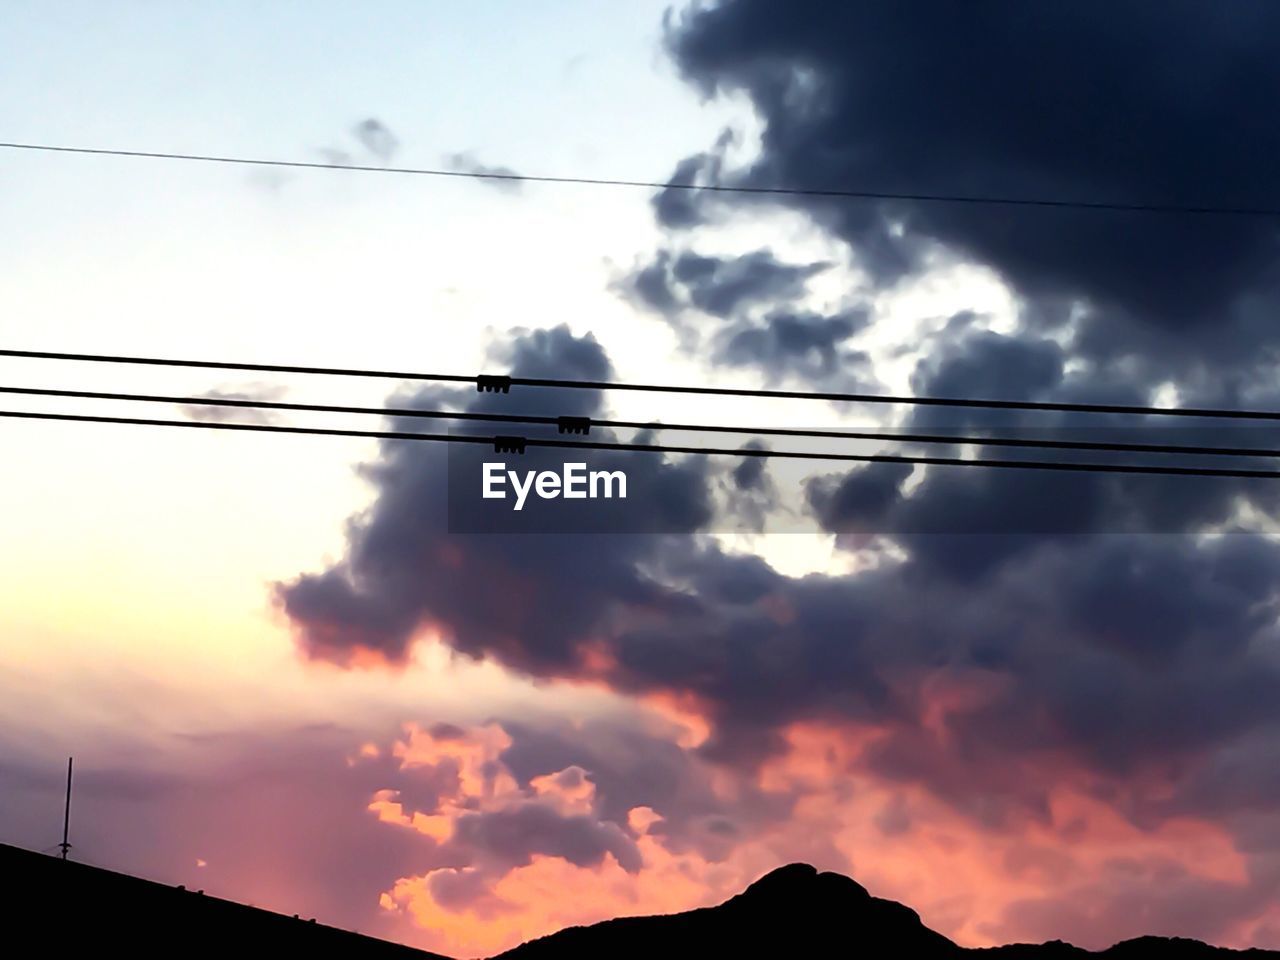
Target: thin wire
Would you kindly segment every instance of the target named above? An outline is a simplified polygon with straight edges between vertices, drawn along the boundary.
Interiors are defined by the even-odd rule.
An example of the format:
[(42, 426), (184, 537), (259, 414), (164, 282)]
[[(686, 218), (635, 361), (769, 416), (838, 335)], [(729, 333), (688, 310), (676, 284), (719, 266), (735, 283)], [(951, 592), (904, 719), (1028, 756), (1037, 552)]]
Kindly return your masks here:
[(0, 411), (0, 418), (153, 426), (418, 441), (493, 445), (515, 441), (525, 446), (561, 449), (586, 449), (759, 458), (797, 459), (841, 462), (892, 463), (949, 466), (1035, 469), (1077, 472), (1237, 478), (1280, 479), (1280, 471), (1184, 467), (1174, 466), (987, 459), (969, 460), (963, 458), (882, 454), (866, 455), (752, 448), (718, 448), (674, 445), (562, 440), (553, 438), (489, 437), (460, 434), (428, 434), (404, 431), (385, 431), (200, 421), (183, 421), (21, 411)]
[[(696, 433), (711, 433), (846, 440), (878, 440), (888, 443), (915, 443), (1182, 455), (1200, 455), (1263, 458), (1280, 458), (1280, 449), (1240, 447), (1207, 447), (1188, 445), (1100, 441), (970, 436), (960, 435), (758, 427), (592, 418), (583, 418), (593, 427)], [(202, 406), (229, 407), (239, 409), (350, 414), (455, 421), (557, 426), (562, 418), (540, 415), (443, 411), (408, 408), (323, 404), (216, 397), (178, 396), (44, 388), (0, 387), (0, 394)]]
[[(879, 404), (976, 408), (1047, 412), (1067, 412), (1172, 417), (1185, 417), (1280, 421), (1280, 411), (1203, 408), (1175, 408), (1118, 404), (1024, 401), (946, 397), (930, 397), (813, 391), (799, 391), (523, 377), (512, 376), (499, 378), (513, 386), (564, 389), (587, 389), (601, 391), (629, 391)], [(208, 369), (478, 384), (481, 377), (433, 373), (144, 357), (0, 349), (0, 357)]]
[(432, 168), (400, 167), (267, 159), (221, 155), (97, 148), (20, 142), (0, 142), (0, 148), (36, 152), (169, 160), (301, 169), (322, 169), (497, 181), (684, 190), (731, 194), (796, 196), (872, 200), (884, 200), (1148, 213), (1264, 217), (1280, 217), (1280, 208), (1096, 201), (908, 192), (685, 183), (627, 179), (537, 175)]

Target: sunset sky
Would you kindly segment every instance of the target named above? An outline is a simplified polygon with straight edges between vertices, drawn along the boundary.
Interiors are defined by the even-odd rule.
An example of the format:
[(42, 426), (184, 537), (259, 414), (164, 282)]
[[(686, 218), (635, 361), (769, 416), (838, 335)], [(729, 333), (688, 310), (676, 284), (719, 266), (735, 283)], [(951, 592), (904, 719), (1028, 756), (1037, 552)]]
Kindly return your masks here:
[[(446, 451), (432, 444), (0, 419), (0, 842), (47, 850), (60, 840), (66, 757), (75, 755), (74, 858), (461, 957), (486, 955), (567, 925), (718, 903), (778, 864), (801, 860), (845, 873), (965, 945), (1062, 938), (1093, 949), (1145, 933), (1280, 948), (1280, 558), (1275, 481), (1132, 477), (878, 464), (792, 464), (618, 453), (666, 524), (655, 532), (451, 534)], [(0, 348), (290, 364), (1033, 400), (1280, 409), (1280, 217), (1146, 213), (491, 181), (0, 150)], [(1279, 208), (1280, 7), (1268, 2), (1106, 2), (857, 4), (728, 0), (708, 4), (275, 0), (163, 5), (139, 0), (7, 0), (0, 21), (0, 142), (707, 185)], [(215, 390), (275, 399), (788, 426), (1085, 428), (1073, 415), (995, 420), (977, 411), (589, 392), (461, 393), (415, 382), (227, 374), (0, 358), (0, 384), (194, 395)], [(7, 396), (0, 408), (185, 418), (179, 407)], [(421, 429), (419, 423), (295, 415), (280, 423)], [(1152, 421), (1108, 422), (1168, 439), (1178, 428)], [(594, 505), (559, 515), (591, 527)]]

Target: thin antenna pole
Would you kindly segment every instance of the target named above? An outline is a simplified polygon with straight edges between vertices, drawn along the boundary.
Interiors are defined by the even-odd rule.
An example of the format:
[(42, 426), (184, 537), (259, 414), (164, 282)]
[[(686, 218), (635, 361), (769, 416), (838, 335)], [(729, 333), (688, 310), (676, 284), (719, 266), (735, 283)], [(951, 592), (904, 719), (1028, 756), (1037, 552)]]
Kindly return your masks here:
[(61, 853), (61, 859), (66, 860), (70, 849), (69, 836), (69, 819), (71, 799), (73, 758), (69, 756), (68, 760), (66, 794), (64, 810), (64, 823), (63, 838), (60, 845)]

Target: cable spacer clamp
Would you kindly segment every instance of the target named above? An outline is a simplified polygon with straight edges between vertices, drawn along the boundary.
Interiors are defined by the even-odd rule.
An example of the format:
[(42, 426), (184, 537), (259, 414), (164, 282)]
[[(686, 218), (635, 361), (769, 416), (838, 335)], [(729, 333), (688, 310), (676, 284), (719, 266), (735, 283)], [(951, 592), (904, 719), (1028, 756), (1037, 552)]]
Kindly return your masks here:
[(495, 436), (493, 439), (494, 451), (497, 453), (506, 453), (525, 454), (526, 441), (525, 438), (516, 436)]
[(509, 376), (503, 375), (487, 375), (481, 374), (476, 377), (476, 384), (477, 392), (484, 393), (501, 393), (506, 394), (510, 392), (511, 380)]
[(557, 425), (558, 433), (562, 434), (589, 435), (591, 424), (590, 417), (562, 416), (557, 418)]

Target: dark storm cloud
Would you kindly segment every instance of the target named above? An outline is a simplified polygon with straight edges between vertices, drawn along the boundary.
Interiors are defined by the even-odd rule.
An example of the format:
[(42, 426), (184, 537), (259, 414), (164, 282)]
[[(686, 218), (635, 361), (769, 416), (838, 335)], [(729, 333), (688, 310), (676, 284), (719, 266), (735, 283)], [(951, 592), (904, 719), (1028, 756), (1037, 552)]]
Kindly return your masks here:
[(1122, 775), (1150, 764), (1199, 755), (1280, 722), (1273, 698), (1280, 676), (1268, 648), (1275, 640), (1276, 591), (1270, 577), (1280, 557), (1276, 544), (1254, 538), (1229, 536), (1207, 544), (1163, 537), (1105, 537), (1041, 551), (1032, 559), (988, 578), (979, 589), (959, 587), (951, 597), (949, 658), (1015, 681), (1003, 694), (955, 721), (958, 734), (974, 750), (998, 749), (1014, 757), (1024, 749), (1055, 742), (1072, 750), (1092, 768)]
[[(729, 472), (722, 486), (725, 492), (723, 513), (725, 525), (737, 530), (758, 533), (764, 532), (771, 517), (782, 515), (784, 511), (791, 515), (784, 506), (784, 497), (769, 470), (769, 461), (766, 457), (748, 456), (740, 459)], [(765, 450), (768, 446), (759, 440), (751, 440), (742, 445), (742, 450)]]
[[(1064, 381), (1067, 355), (1055, 341), (1038, 337), (1011, 337), (980, 329), (964, 331), (961, 335), (943, 341), (920, 361), (912, 377), (912, 387), (917, 395), (939, 397), (991, 397), (1010, 400), (1042, 400)], [(913, 411), (912, 426), (925, 427), (934, 425), (965, 426), (964, 418), (979, 424), (994, 417), (1007, 420), (1010, 413), (993, 414), (973, 408), (922, 407)]]
[(703, 199), (705, 194), (686, 188), (690, 186), (706, 186), (719, 183), (725, 152), (735, 141), (735, 134), (726, 128), (718, 137), (712, 149), (688, 157), (678, 162), (668, 183), (680, 186), (664, 188), (652, 199), (655, 217), (662, 226), (673, 228), (688, 228), (707, 222), (708, 216)]
[[(1088, 486), (1023, 486), (1022, 473), (939, 468), (907, 494), (904, 467), (877, 464), (855, 473), (829, 500), (830, 509), (871, 523), (887, 511), (908, 511), (920, 532), (898, 538), (907, 558), (850, 576), (784, 577), (756, 558), (735, 557), (686, 537), (622, 535), (447, 537), (439, 486), (444, 462), (434, 448), (389, 445), (366, 473), (380, 491), (373, 509), (351, 527), (349, 554), (339, 566), (281, 587), (280, 598), (310, 653), (341, 660), (359, 646), (402, 659), (418, 627), (437, 626), (454, 649), (540, 677), (593, 677), (624, 693), (675, 693), (698, 705), (713, 727), (702, 754), (721, 761), (751, 764), (783, 748), (780, 730), (801, 720), (885, 724), (892, 732), (869, 757), (883, 776), (921, 783), (967, 808), (980, 796), (983, 821), (1004, 817), (1004, 808), (1043, 811), (1043, 791), (1008, 762), (1012, 757), (1061, 756), (1110, 776), (1128, 776), (1146, 763), (1211, 752), (1280, 720), (1277, 666), (1266, 653), (1274, 628), (1280, 549), (1268, 540), (1237, 534), (1208, 541), (1107, 531), (1097, 519), (1133, 515), (1124, 498), (1091, 497)], [(509, 358), (517, 374), (604, 379), (610, 366), (598, 344), (559, 328), (516, 340)], [(1060, 380), (1048, 348), (1011, 349), (985, 336), (959, 350), (956, 368), (940, 362), (928, 374), (956, 383), (985, 369), (975, 356), (997, 357), (1024, 370), (1007, 382), (1031, 394)], [(927, 676), (938, 672), (993, 686), (992, 696), (949, 720), (958, 745), (945, 750), (919, 725), (928, 707)], [(1077, 511), (1078, 529), (1052, 534), (997, 525), (1010, 511), (1030, 525), (1049, 497), (1059, 511)], [(538, 409), (593, 413), (600, 399), (586, 391), (552, 399), (534, 391), (529, 401)], [(999, 537), (930, 534), (930, 512), (958, 514), (976, 530), (1005, 529)], [(1193, 500), (1180, 516), (1190, 530), (1205, 514)], [(565, 765), (596, 771), (585, 757), (565, 757)], [(505, 398), (482, 395), (476, 407), (494, 409)]]
[(741, 308), (763, 301), (767, 302), (801, 295), (807, 280), (829, 267), (825, 262), (800, 265), (781, 263), (768, 250), (758, 250), (740, 257), (728, 258), (704, 256), (689, 252), (678, 255), (671, 264), (672, 278), (684, 287), (692, 304), (706, 313), (722, 318), (728, 318), (738, 313)]
[[(751, 186), (1019, 197), (1108, 202), (1278, 207), (1280, 194), (1271, 159), (1280, 153), (1280, 130), (1269, 118), (1280, 80), (1280, 8), (1264, 3), (1210, 4), (1186, 0), (1156, 6), (1137, 0), (1053, 5), (1029, 15), (1018, 3), (829, 4), (811, 0), (782, 7), (764, 0), (731, 0), (714, 6), (697, 6), (668, 21), (668, 45), (684, 75), (707, 94), (745, 92), (764, 123), (761, 157), (743, 173), (718, 172), (722, 181)], [(1275, 345), (1274, 326), (1252, 320), (1246, 293), (1274, 291), (1280, 235), (1275, 217), (1146, 214), (942, 203), (792, 198), (851, 244), (856, 255), (886, 282), (916, 268), (923, 248), (936, 240), (1003, 273), (1022, 294), (1041, 302), (1082, 297), (1099, 309), (1078, 340), (1095, 357), (1159, 350), (1175, 368), (1200, 359), (1178, 342), (1193, 341), (1197, 349), (1250, 361), (1256, 347)], [(698, 222), (688, 211), (668, 227)]]
[[(1088, 782), (1095, 797), (1144, 830), (1173, 818), (1213, 818), (1242, 831), (1246, 814), (1261, 819), (1253, 834), (1272, 839), (1280, 801), (1269, 766), (1280, 725), (1280, 663), (1275, 656), (1280, 544), (1256, 536), (1195, 537), (1111, 532), (1101, 521), (1134, 516), (1134, 496), (1105, 498), (1086, 485), (1026, 486), (997, 471), (930, 470), (920, 486), (907, 490), (905, 467), (876, 464), (854, 474), (834, 502), (843, 517), (855, 506), (871, 521), (892, 510), (949, 511), (988, 527), (1010, 508), (1031, 524), (1036, 503), (1079, 514), (1075, 532), (1010, 529), (1002, 536), (920, 534), (895, 538), (906, 557), (849, 575), (783, 576), (757, 557), (734, 556), (689, 536), (448, 536), (440, 486), (445, 464), (434, 448), (388, 446), (365, 472), (379, 494), (372, 508), (350, 527), (348, 555), (337, 567), (281, 587), (280, 598), (310, 653), (340, 661), (360, 646), (402, 659), (420, 625), (435, 626), (451, 648), (537, 678), (589, 679), (626, 695), (673, 697), (704, 717), (711, 735), (694, 750), (638, 730), (577, 725), (549, 732), (504, 722), (512, 743), (499, 758), (521, 787), (514, 804), (458, 810), (454, 837), (420, 852), (416, 872), (454, 867), (439, 893), (453, 904), (500, 909), (485, 892), (505, 872), (542, 854), (589, 866), (609, 855), (627, 869), (640, 868), (627, 811), (643, 804), (663, 817), (649, 832), (669, 850), (715, 861), (792, 816), (803, 791), (762, 791), (753, 785), (759, 764), (787, 750), (785, 732), (796, 723), (875, 728), (880, 735), (848, 769), (888, 785), (924, 789), (983, 830), (1055, 829), (1052, 800), (1059, 783)], [(1043, 343), (1012, 345), (965, 327), (964, 339), (948, 339), (920, 374), (955, 386), (996, 374), (1011, 392), (1110, 390), (1106, 383), (1075, 384)], [(606, 379), (611, 369), (599, 344), (558, 329), (518, 337), (505, 358), (518, 374)], [(383, 777), (407, 811), (438, 809), (458, 781), (456, 766), (442, 761), (420, 776)], [(533, 794), (531, 782), (572, 768), (588, 771), (595, 793), (591, 814), (563, 810)], [(532, 392), (526, 400), (535, 411), (593, 414), (601, 399), (589, 392)], [(1262, 877), (1193, 928), (1201, 935), (1241, 916), (1269, 888)], [(1010, 912), (1010, 929), (1077, 918), (1029, 903)], [(1206, 504), (1192, 496), (1171, 507), (1180, 529), (1196, 529)], [(875, 822), (885, 836), (912, 832), (911, 817), (889, 806)], [(733, 803), (714, 790), (707, 770), (735, 770)], [(935, 719), (938, 682), (964, 692), (959, 704)], [(474, 394), (475, 409), (501, 409), (506, 397)]]
[[(891, 535), (906, 557), (851, 576), (790, 578), (692, 542), (603, 538), (587, 549), (543, 538), (516, 539), (499, 551), (446, 556), (438, 529), (421, 520), (432, 484), (417, 455), (390, 450), (371, 472), (381, 496), (341, 567), (286, 587), (281, 597), (315, 652), (363, 644), (401, 655), (418, 624), (442, 625), (454, 647), (539, 676), (592, 676), (623, 692), (680, 694), (698, 705), (713, 727), (702, 756), (748, 765), (784, 747), (780, 731), (803, 719), (871, 724), (888, 732), (865, 760), (883, 778), (922, 785), (985, 825), (1045, 816), (1056, 769), (1073, 765), (1114, 781), (1231, 757), (1230, 791), (1173, 775), (1173, 797), (1127, 801), (1133, 819), (1271, 796), (1258, 745), (1280, 722), (1274, 624), (1280, 556), (1272, 542), (1240, 535), (1200, 541), (1188, 535), (1228, 519), (1241, 496), (1268, 507), (1275, 495), (1253, 484), (931, 468), (913, 488), (904, 468), (874, 465), (814, 490), (819, 514), (834, 531)], [(685, 75), (708, 91), (745, 91), (764, 122), (763, 154), (746, 172), (726, 172), (725, 141), (679, 164), (672, 182), (1191, 203), (1276, 204), (1269, 158), (1280, 144), (1268, 110), (1280, 76), (1275, 11), (1263, 5), (1073, 5), (1020, 16), (1010, 4), (791, 5), (733, 0), (674, 21), (669, 42)], [(849, 243), (854, 259), (884, 283), (913, 272), (935, 242), (1000, 271), (1024, 298), (1017, 330), (1002, 337), (959, 322), (925, 345), (912, 387), (921, 393), (1143, 404), (1160, 381), (1177, 374), (1185, 394), (1239, 406), (1276, 393), (1253, 367), (1270, 362), (1275, 334), (1267, 319), (1277, 227), (1267, 219), (800, 198), (790, 200)], [(693, 331), (717, 363), (755, 364), (767, 374), (822, 379), (845, 367), (857, 320), (808, 315), (795, 304), (810, 273), (764, 256), (739, 262), (662, 252), (632, 278), (633, 295), (668, 316), (691, 309), (709, 319)], [(667, 189), (654, 202), (660, 225), (691, 230), (717, 211), (721, 195)], [(931, 697), (925, 678), (940, 675), (982, 691), (973, 703), (948, 715), (945, 745), (923, 722)], [(924, 411), (906, 418), (912, 428), (1028, 429), (1029, 421), (980, 413)], [(1086, 430), (1080, 418), (1054, 415), (1038, 422), (1052, 431)], [(493, 596), (541, 597), (505, 618)], [(1086, 300), (1093, 313), (1072, 320), (1066, 302)], [(521, 591), (491, 589), (507, 575)]]
[(673, 288), (670, 272), (671, 253), (663, 249), (657, 253), (651, 262), (638, 269), (618, 285), (618, 291), (631, 297), (639, 304), (663, 314), (674, 313), (681, 304)]
[[(901, 465), (873, 464), (839, 476), (813, 479), (808, 488), (809, 501), (823, 525), (836, 533), (892, 535), (909, 548), (916, 561), (972, 578), (983, 576), (991, 566), (1037, 549), (1043, 541), (1103, 533), (1186, 533), (1228, 523), (1242, 501), (1269, 512), (1277, 508), (1277, 487), (1268, 480), (1061, 473), (1031, 470), (932, 469), (909, 495), (903, 484), (911, 471)], [(1068, 372), (1069, 354), (1056, 343), (1031, 334), (1005, 335), (963, 326), (952, 335), (938, 340), (920, 361), (911, 382), (917, 395), (940, 397), (997, 397), (1001, 399), (1078, 403), (1143, 404), (1142, 386), (1122, 369), (1085, 368)], [(1054, 440), (1255, 447), (1267, 447), (1266, 432), (1252, 427), (1236, 428), (1165, 418), (919, 406), (903, 422), (907, 430), (947, 435), (1031, 437)], [(1091, 451), (1062, 453), (979, 445), (981, 456), (1025, 460), (1062, 459), (1102, 463), (1168, 464), (1169, 457)], [(1182, 465), (1270, 467), (1269, 461), (1180, 457)], [(959, 447), (920, 444), (907, 452), (956, 455)]]
[(793, 305), (805, 296), (809, 279), (832, 266), (825, 262), (798, 264), (781, 262), (770, 250), (762, 249), (734, 258), (662, 250), (618, 285), (619, 290), (638, 304), (662, 314), (692, 350), (705, 343), (713, 364), (762, 370), (770, 382), (790, 375), (817, 382), (841, 381), (865, 386), (869, 381), (869, 356), (849, 343), (869, 323), (865, 309), (845, 310), (829, 316)]
[(664, 250), (659, 252), (652, 262), (637, 270), (623, 285), (645, 305), (664, 312), (682, 302), (719, 319), (735, 318), (743, 308), (793, 299), (803, 295), (809, 279), (829, 267), (828, 263), (791, 264), (780, 261), (766, 248), (736, 257), (705, 256), (689, 251), (676, 254)]
[[(279, 598), (312, 654), (343, 657), (358, 646), (397, 660), (403, 657), (416, 629), (433, 623), (449, 629), (459, 650), (481, 656), (500, 646), (535, 672), (569, 668), (593, 628), (615, 608), (675, 612), (688, 600), (657, 583), (644, 570), (672, 538), (647, 534), (514, 534), (448, 535), (449, 525), (476, 530), (461, 512), (481, 503), (467, 498), (448, 500), (449, 457), (472, 456), (493, 459), (492, 453), (445, 451), (440, 444), (386, 445), (382, 458), (364, 472), (381, 492), (373, 511), (351, 528), (348, 558), (337, 566), (279, 587)], [(549, 529), (590, 528), (594, 518), (625, 525), (628, 517), (660, 514), (668, 529), (697, 530), (711, 519), (704, 460), (672, 464), (656, 456), (607, 452), (591, 461), (593, 469), (626, 469), (629, 484), (649, 492), (646, 499), (539, 502)], [(495, 358), (520, 376), (604, 380), (611, 374), (607, 357), (592, 337), (575, 338), (563, 327), (518, 339), (507, 356)], [(600, 395), (590, 390), (528, 390), (520, 396), (521, 413), (591, 417), (600, 411)], [(533, 447), (514, 466), (551, 469), (565, 459)], [(510, 408), (508, 396), (480, 393), (469, 406), (472, 411), (491, 412)], [(432, 407), (438, 398), (426, 390), (416, 400)]]
[[(744, 457), (734, 469), (731, 474), (734, 485), (741, 491), (749, 491), (762, 490), (767, 485), (768, 479), (766, 471), (767, 465), (765, 458), (759, 457)], [(759, 441), (751, 441), (743, 447), (752, 450), (765, 450), (765, 445)]]
[(840, 475), (811, 478), (806, 490), (811, 507), (824, 528), (841, 535), (888, 533), (892, 528), (889, 523), (890, 511), (903, 500), (902, 485), (916, 468), (908, 464), (892, 463), (872, 463)]
[(810, 312), (773, 311), (758, 322), (743, 322), (719, 332), (715, 358), (728, 366), (760, 368), (771, 382), (786, 376), (795, 376), (812, 383), (839, 383), (864, 387), (873, 382), (868, 354), (847, 345), (847, 341), (865, 325), (865, 316), (859, 312), (825, 316)]

